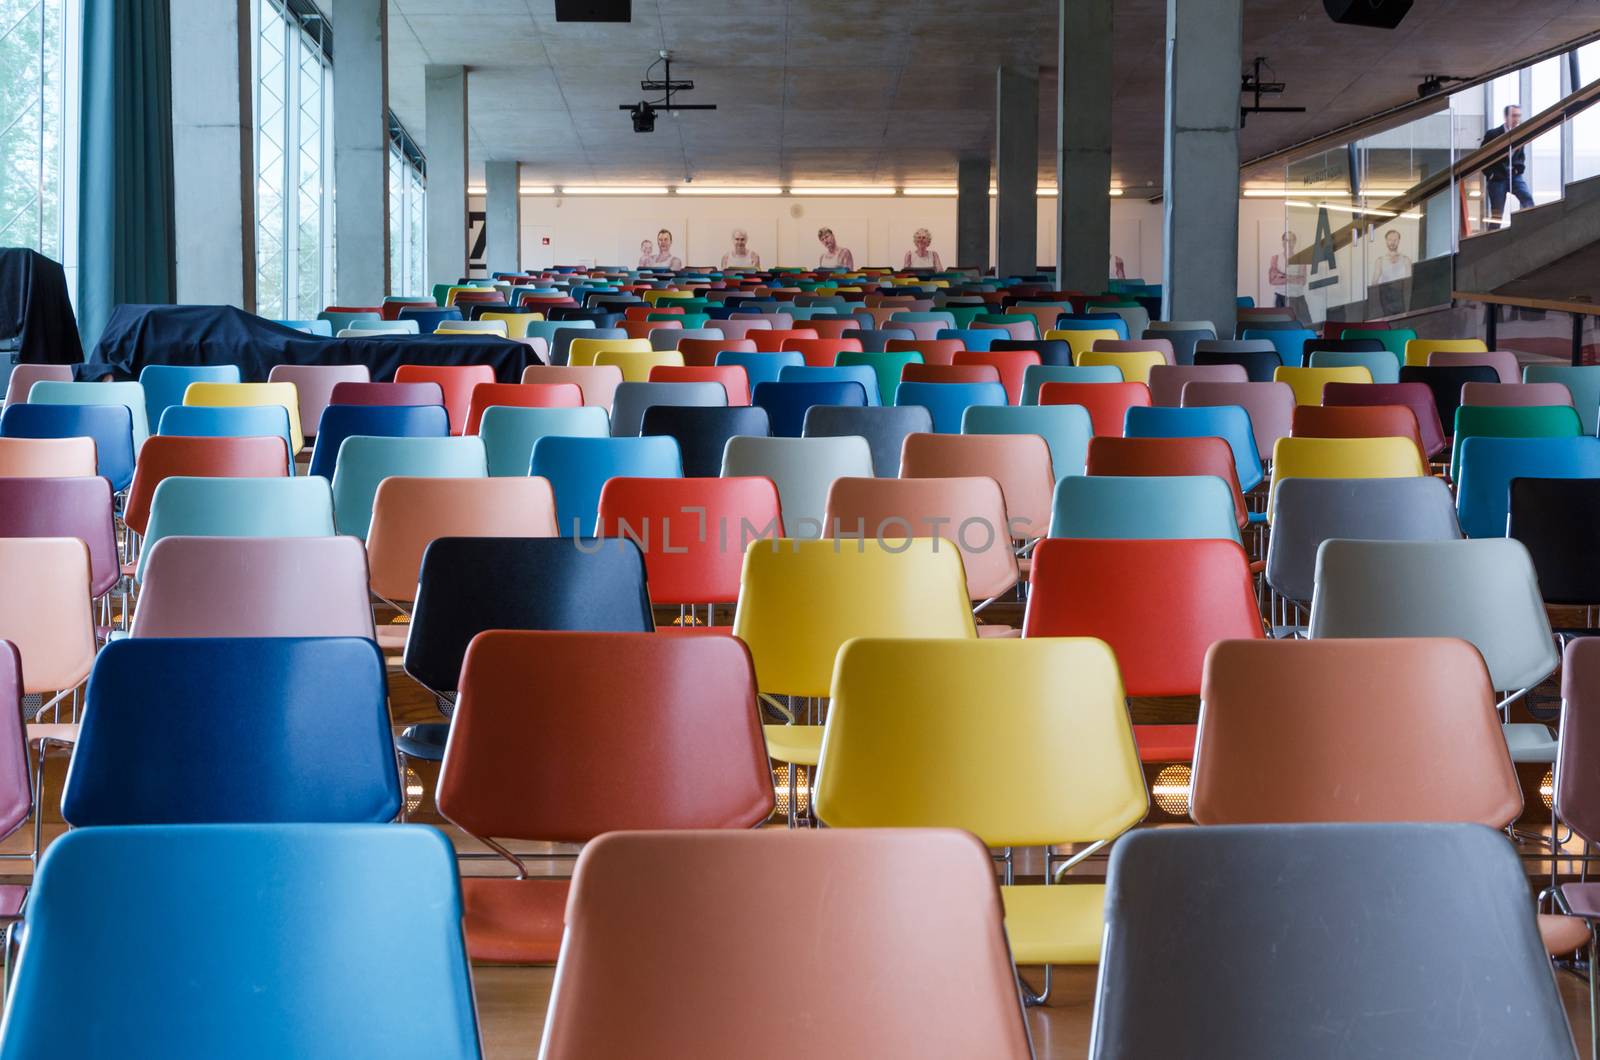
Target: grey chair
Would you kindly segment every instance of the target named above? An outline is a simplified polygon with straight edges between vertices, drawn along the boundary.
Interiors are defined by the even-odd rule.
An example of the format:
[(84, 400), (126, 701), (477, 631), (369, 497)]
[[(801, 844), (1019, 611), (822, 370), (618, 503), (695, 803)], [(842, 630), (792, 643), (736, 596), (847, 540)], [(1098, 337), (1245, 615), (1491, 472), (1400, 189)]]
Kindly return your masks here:
[(823, 538), (828, 494), (835, 479), (846, 477), (873, 477), (872, 454), (866, 439), (859, 437), (761, 437), (737, 436), (729, 439), (724, 450), (722, 477), (764, 476), (772, 480), (778, 489), (785, 532), (789, 538), (810, 539)]
[(915, 340), (915, 334), (911, 329), (895, 327), (876, 329), (862, 327), (848, 336), (860, 340), (864, 352), (884, 352), (888, 341), (893, 339)]
[(648, 338), (653, 351), (666, 351), (677, 350), (680, 339), (696, 339), (700, 340), (721, 339), (725, 336), (719, 328), (688, 328), (666, 328), (650, 331)]
[(631, 437), (640, 435), (645, 411), (652, 406), (674, 406), (719, 407), (728, 405), (726, 392), (720, 383), (710, 382), (624, 382), (618, 385), (614, 395), (611, 418), (611, 433), (613, 437)]
[(553, 329), (551, 340), (551, 363), (555, 365), (568, 365), (570, 346), (574, 339), (625, 339), (629, 337), (625, 330), (618, 328), (609, 328), (564, 326)]
[[(1555, 671), (1559, 658), (1530, 555), (1521, 542), (1507, 537), (1436, 541), (1325, 540), (1319, 549), (1308, 632), (1311, 637), (1459, 637), (1477, 647), (1502, 698), (1497, 706), (1502, 712)], [(1558, 743), (1545, 724), (1514, 723), (1503, 726), (1514, 761), (1554, 764)]]
[(1207, 322), (1179, 322), (1152, 322), (1140, 337), (1166, 339), (1172, 344), (1176, 365), (1193, 365), (1197, 342), (1217, 339), (1215, 331), (1210, 326), (1187, 328), (1174, 325), (1193, 324), (1201, 324)]
[(1232, 826), (1137, 831), (1120, 838), (1110, 856), (1105, 934), (1089, 1051), (1096, 1060), (1181, 1056), (1193, 1058), (1338, 1057), (1573, 1057), (1572, 1033), (1538, 932), (1522, 867), (1502, 834), (1470, 824), (1328, 824)]
[(827, 406), (817, 405), (807, 410), (803, 426), (803, 436), (808, 438), (860, 436), (866, 439), (870, 448), (874, 472), (877, 477), (898, 477), (901, 449), (905, 436), (915, 433), (929, 433), (933, 430), (931, 413), (924, 406), (889, 406), (867, 407)]

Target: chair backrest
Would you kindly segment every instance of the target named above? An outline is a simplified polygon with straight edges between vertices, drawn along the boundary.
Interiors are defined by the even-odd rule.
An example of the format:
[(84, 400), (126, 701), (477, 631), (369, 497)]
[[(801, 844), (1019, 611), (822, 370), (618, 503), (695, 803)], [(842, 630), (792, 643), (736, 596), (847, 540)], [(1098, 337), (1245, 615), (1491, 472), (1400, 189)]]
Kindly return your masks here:
[[(451, 843), (434, 829), (369, 825), (251, 825), (84, 828), (59, 837), (41, 862), (28, 909), (30, 927), (14, 988), (22, 1010), (3, 1025), (0, 1057), (115, 1054), (131, 1047), (160, 1056), (227, 1055), (245, 1057), (381, 1054), (470, 1060), (481, 1055), (468, 965), (460, 925), (462, 909)], [(282, 929), (289, 923), (337, 926), (296, 939)], [(203, 1018), (150, 1021), (151, 1011), (202, 1013)], [(95, 1019), (72, 1019), (74, 1008), (92, 1004)]]
[(1402, 367), (1399, 376), (1401, 383), (1423, 383), (1432, 391), (1437, 412), (1447, 437), (1453, 425), (1460, 400), (1462, 388), (1468, 382), (1498, 383), (1498, 375), (1494, 369), (1484, 366), (1416, 366), (1407, 364)]
[(1394, 328), (1385, 323), (1362, 322), (1362, 326), (1341, 326), (1335, 329), (1338, 338), (1345, 340), (1355, 340), (1368, 339), (1377, 341), (1387, 350), (1404, 363), (1407, 349), (1407, 343), (1417, 337), (1416, 332), (1409, 328)]
[(1376, 478), (1421, 477), (1427, 472), (1413, 439), (1397, 437), (1365, 438), (1318, 438), (1290, 437), (1278, 440), (1273, 452), (1273, 463), (1268, 502), (1268, 519), (1273, 520), (1277, 489), (1284, 480), (1292, 478)]
[[(281, 405), (289, 414), (289, 436), (292, 453), (298, 454), (305, 445), (299, 413), (299, 400), (294, 385), (286, 382), (266, 383), (222, 383), (202, 381), (191, 383), (184, 396), (184, 404), (192, 406), (229, 407), (267, 405)], [(334, 400), (338, 400), (337, 385)]]
[(1362, 383), (1371, 384), (1373, 380), (1370, 371), (1363, 366), (1355, 366), (1328, 368), (1296, 367), (1285, 366), (1274, 371), (1274, 381), (1287, 383), (1294, 392), (1297, 405), (1319, 405), (1323, 403), (1323, 387), (1330, 383)]
[(1525, 407), (1574, 405), (1573, 395), (1564, 382), (1551, 382), (1533, 383), (1516, 382), (1506, 383), (1469, 383), (1462, 385), (1462, 406), (1510, 406)]
[(1151, 392), (1151, 403), (1157, 407), (1177, 407), (1181, 405), (1184, 386), (1191, 382), (1226, 383), (1245, 383), (1249, 379), (1243, 367), (1235, 364), (1211, 365), (1175, 364), (1164, 364), (1151, 367), (1148, 382)]
[(1310, 368), (1365, 367), (1373, 383), (1391, 385), (1398, 383), (1400, 364), (1396, 357), (1380, 347), (1375, 350), (1351, 351), (1316, 350), (1310, 353), (1307, 362)]
[(1214, 476), (1193, 475), (1171, 476), (1093, 476), (1069, 476), (1057, 482), (1050, 528), (1051, 537), (1106, 539), (1175, 539), (1218, 538), (1241, 541), (1233, 489), (1229, 483)]
[(1182, 407), (1209, 407), (1235, 405), (1244, 408), (1249, 415), (1258, 453), (1265, 459), (1270, 456), (1278, 439), (1289, 436), (1292, 428), (1292, 415), (1295, 404), (1293, 391), (1287, 384), (1272, 382), (1219, 383), (1195, 381), (1184, 385), (1181, 401)]
[(880, 394), (877, 373), (873, 368), (863, 365), (837, 365), (821, 366), (808, 363), (804, 365), (786, 366), (780, 369), (778, 382), (858, 382), (866, 393), (868, 406), (883, 404)]
[[(1104, 945), (1089, 1053), (1095, 1060), (1186, 1054), (1202, 1041), (1209, 1056), (1459, 1056), (1476, 1051), (1495, 1056), (1571, 1056), (1576, 1051), (1534, 917), (1529, 915), (1527, 876), (1506, 837), (1474, 824), (1340, 824), (1150, 830), (1124, 837), (1110, 855)], [(1273, 935), (1306, 909), (1318, 909), (1342, 927), (1316, 946), (1281, 946)], [(1370, 894), (1373, 878), (1383, 879), (1385, 901), (1375, 907)], [(1216, 953), (1232, 953), (1227, 976), (1217, 976)], [(1307, 1021), (1301, 1006), (1317, 997), (1319, 1019)], [(1483, 1018), (1458, 1019), (1456, 1012), (1484, 1013)], [(1463, 967), (1476, 970), (1468, 980), (1455, 975)], [(1224, 1013), (1251, 1013), (1250, 1018), (1219, 1018)]]
[(409, 406), (413, 405), (444, 406), (444, 397), (442, 387), (434, 381), (404, 383), (400, 382), (357, 382), (345, 381), (335, 383), (330, 393), (329, 404), (336, 405)]
[(1217, 437), (1228, 443), (1235, 462), (1240, 488), (1246, 492), (1254, 489), (1264, 478), (1261, 456), (1256, 447), (1255, 436), (1248, 411), (1241, 406), (1168, 407), (1134, 407), (1127, 410), (1123, 432), (1127, 438), (1176, 438)]
[(55, 439), (82, 438), (91, 439), (96, 456), (97, 474), (110, 480), (114, 490), (121, 492), (131, 484), (135, 463), (135, 453), (130, 425), (130, 414), (123, 404), (42, 404), (26, 403), (11, 406), (0, 413), (0, 435), (11, 438)]
[(1047, 363), (1025, 369), (1020, 404), (1029, 406), (1038, 405), (1041, 388), (1047, 383), (1088, 383), (1103, 384), (1123, 382), (1121, 371), (1109, 365), (1089, 366), (1062, 365)]
[(371, 639), (319, 635), (302, 638), (219, 638), (157, 639), (142, 635), (111, 643), (99, 657), (89, 681), (83, 722), (63, 791), (62, 813), (72, 826), (207, 823), (379, 823), (394, 820), (401, 805), (382, 656)]
[(1049, 446), (1041, 436), (1030, 434), (919, 434), (906, 437), (901, 460), (901, 478), (989, 477), (999, 483), (1006, 503), (1010, 536), (1025, 540), (1045, 535), (1048, 529), (1055, 478)]
[(36, 382), (47, 380), (67, 382), (73, 379), (72, 365), (38, 364), (15, 364), (7, 380), (7, 386), (3, 408), (27, 402), (31, 388)]
[(315, 475), (292, 478), (222, 478), (175, 476), (166, 478), (156, 487), (136, 577), (142, 580), (144, 567), (154, 545), (166, 536), (247, 537), (324, 537), (336, 534), (331, 490), (327, 480)]
[(9, 640), (0, 640), (0, 836), (9, 836), (27, 820), (32, 806), (32, 787), (30, 777), (30, 751), (23, 717), (22, 702), (24, 692), (20, 654), (16, 645)]
[(340, 533), (350, 534), (365, 540), (370, 526), (373, 504), (378, 487), (384, 479), (394, 476), (445, 478), (487, 476), (486, 449), (480, 437), (378, 437), (357, 435), (346, 439), (339, 449), (339, 456), (332, 479), (336, 525)]
[(917, 352), (921, 354), (924, 363), (952, 365), (955, 355), (966, 348), (958, 339), (916, 339), (905, 338), (901, 339), (890, 339), (884, 344), (887, 352)]
[(1230, 364), (1245, 368), (1249, 382), (1272, 382), (1276, 371), (1282, 364), (1282, 359), (1274, 346), (1266, 340), (1200, 340), (1195, 344), (1194, 363), (1198, 365), (1217, 365)]
[(763, 692), (802, 696), (828, 696), (836, 656), (843, 643), (856, 637), (975, 638), (976, 634), (959, 551), (946, 543), (924, 538), (889, 542), (867, 539), (857, 545), (830, 540), (804, 541), (790, 539), (756, 542), (746, 552), (733, 633), (749, 647)]
[(735, 407), (656, 404), (644, 409), (638, 433), (642, 436), (665, 436), (673, 438), (679, 446), (684, 476), (694, 478), (716, 477), (721, 470), (724, 449), (729, 438), (744, 435), (766, 437), (768, 433), (768, 416), (764, 409), (748, 405)]
[(808, 409), (816, 405), (836, 406), (867, 406), (867, 394), (864, 386), (859, 381), (793, 382), (755, 382), (752, 393), (752, 404), (767, 411), (772, 434), (777, 437), (798, 438), (802, 436), (805, 416)]
[(682, 476), (681, 458), (676, 441), (669, 436), (591, 438), (545, 435), (534, 442), (530, 463), (530, 473), (550, 480), (554, 493), (561, 532), (567, 536), (586, 537), (594, 533), (598, 503), (603, 484), (612, 477), (678, 478)]
[(121, 578), (121, 561), (117, 543), (111, 487), (106, 478), (90, 477), (0, 477), (0, 538), (75, 538), (83, 541), (88, 549), (91, 569), (90, 593), (97, 598), (110, 591)]
[(905, 438), (911, 434), (932, 432), (932, 414), (923, 406), (814, 406), (807, 411), (803, 427), (803, 438), (828, 438), (861, 437), (869, 444), (873, 472), (880, 477), (895, 477), (899, 472), (902, 446)]
[(975, 406), (1004, 406), (1008, 404), (1007, 393), (999, 382), (947, 383), (916, 382), (908, 380), (900, 384), (895, 396), (895, 404), (902, 406), (921, 406), (928, 409), (932, 417), (935, 433), (960, 434), (963, 416), (968, 409)]
[(716, 354), (726, 351), (756, 352), (753, 341), (746, 339), (738, 339), (723, 337), (711, 338), (679, 338), (675, 348), (684, 356), (686, 366), (710, 366), (716, 364)]
[(1233, 453), (1225, 440), (1213, 436), (1169, 438), (1132, 438), (1098, 437), (1090, 442), (1086, 471), (1091, 476), (1106, 475), (1120, 477), (1204, 475), (1220, 478), (1229, 488), (1237, 526), (1242, 530), (1248, 523), (1248, 512), (1240, 486)]
[(1592, 562), (1592, 554), (1582, 533), (1574, 533), (1574, 528), (1597, 525), (1592, 520), (1600, 516), (1600, 478), (1554, 478), (1514, 477), (1509, 482), (1510, 501), (1506, 535), (1522, 542), (1528, 549), (1536, 569), (1541, 595), (1548, 604), (1586, 606), (1600, 599), (1600, 567)]
[(649, 379), (650, 383), (711, 383), (721, 387), (725, 398), (725, 404), (731, 406), (749, 406), (750, 400), (748, 377), (743, 368), (731, 365), (663, 365), (652, 368)]
[(1459, 521), (1467, 536), (1477, 538), (1500, 537), (1506, 534), (1511, 482), (1519, 478), (1560, 478), (1583, 479), (1600, 478), (1600, 439), (1580, 436), (1549, 438), (1511, 438), (1479, 437), (1467, 439), (1462, 447), (1456, 499)]
[(333, 480), (341, 448), (346, 439), (356, 436), (396, 438), (443, 438), (449, 436), (449, 424), (446, 409), (437, 405), (404, 406), (353, 405), (332, 404), (325, 407), (318, 428), (308, 472)]
[[(1081, 352), (1076, 359), (1076, 364), (1083, 367), (1110, 366), (1117, 368), (1125, 381), (1148, 385), (1151, 371), (1154, 367), (1168, 365), (1165, 354), (1156, 350), (1125, 351), (1119, 350), (1104, 350), (1099, 348)], [(1097, 348), (1102, 343), (1096, 342)]]
[[(1488, 671), (1475, 646), (1458, 638), (1403, 638), (1231, 641), (1214, 645), (1206, 662), (1189, 816), (1201, 824), (1440, 821), (1470, 822), (1500, 829), (1522, 812), (1522, 792), (1501, 728)], [(1320, 748), (1316, 755), (1295, 755), (1293, 748)]]
[(443, 395), (443, 404), (449, 414), (449, 430), (452, 435), (460, 435), (464, 433), (469, 413), (473, 389), (478, 384), (495, 382), (494, 369), (488, 365), (424, 365), (402, 364), (395, 370), (394, 383), (437, 383)]
[(1417, 422), (1419, 440), (1426, 458), (1431, 459), (1443, 450), (1448, 441), (1444, 427), (1441, 423), (1433, 392), (1428, 386), (1418, 382), (1392, 383), (1376, 382), (1372, 384), (1352, 384), (1338, 383), (1328, 384), (1324, 389), (1324, 407), (1403, 406), (1411, 410)]
[(624, 381), (621, 369), (613, 365), (594, 366), (542, 365), (529, 365), (523, 369), (521, 384), (575, 383), (580, 387), (583, 405), (601, 407), (609, 413), (616, 388)]
[(1082, 473), (1093, 429), (1087, 411), (1078, 406), (1068, 405), (1046, 406), (971, 406), (962, 417), (962, 434), (982, 435), (1036, 434), (1043, 438), (1049, 447), (1053, 473), (1057, 479)]
[(873, 473), (872, 451), (866, 439), (858, 436), (783, 438), (736, 436), (726, 441), (721, 477), (762, 476), (773, 480), (780, 498), (785, 531), (790, 537), (812, 539), (823, 536), (828, 492), (835, 479), (843, 477), (870, 477)]
[(1573, 366), (1558, 364), (1538, 364), (1524, 366), (1522, 376), (1525, 383), (1557, 382), (1566, 386), (1583, 423), (1583, 433), (1593, 435), (1597, 433), (1597, 424), (1600, 420), (1600, 365)]
[(1023, 637), (1096, 637), (1106, 642), (1115, 653), (1126, 692), (1132, 696), (1193, 695), (1199, 693), (1204, 659), (1209, 647), (1218, 640), (1261, 638), (1264, 634), (1247, 555), (1236, 541), (1216, 539), (1182, 540), (1081, 540), (1053, 538), (1041, 542), (1034, 551), (1029, 596), (1023, 629)]
[(616, 389), (611, 420), (611, 432), (614, 437), (631, 437), (640, 435), (644, 416), (649, 409), (656, 406), (727, 407), (727, 394), (722, 384), (713, 382), (633, 382), (625, 381)]
[(79, 538), (0, 538), (0, 584), (6, 587), (0, 595), (0, 640), (10, 641), (20, 653), (25, 694), (56, 692), (75, 688), (89, 673), (97, 648), (90, 587), (91, 568), (88, 548)]
[(140, 369), (139, 382), (144, 391), (148, 427), (157, 428), (165, 411), (171, 407), (183, 405), (185, 393), (189, 384), (195, 382), (237, 383), (241, 381), (241, 373), (238, 365), (185, 365), (147, 364)]
[(533, 446), (538, 439), (547, 435), (560, 435), (599, 438), (609, 437), (609, 418), (604, 408), (588, 406), (577, 408), (525, 408), (505, 406), (492, 406), (486, 410), (478, 432), (485, 449), (487, 471), (491, 477), (528, 476)]
[(1600, 837), (1600, 765), (1595, 742), (1600, 733), (1594, 714), (1600, 707), (1600, 638), (1578, 637), (1568, 641), (1563, 653), (1561, 685), (1562, 707), (1560, 722), (1560, 743), (1554, 781), (1554, 809), (1557, 815), (1588, 842)]
[(436, 538), (424, 553), (415, 605), (404, 651), (404, 670), (427, 688), (439, 692), (455, 691), (468, 645), (477, 634), (486, 630), (554, 630), (611, 632), (650, 632), (653, 627), (642, 556), (636, 544), (625, 539), (517, 538), (472, 538)]
[(737, 601), (744, 552), (751, 542), (784, 536), (778, 490), (771, 480), (763, 477), (713, 478), (700, 477), (679, 479), (613, 478), (606, 483), (600, 495), (597, 534), (607, 537), (625, 537), (635, 542), (644, 554), (650, 597), (656, 605), (730, 603)]
[[(277, 364), (269, 370), (268, 381), (293, 384), (298, 396), (298, 416), (302, 427), (319, 424), (324, 409), (332, 403), (332, 393), (335, 386), (343, 382), (367, 383), (371, 381), (369, 367), (365, 364), (327, 365), (321, 364), (307, 365)], [(178, 400), (172, 404), (181, 404), (181, 392)]]
[(1460, 473), (1461, 447), (1466, 439), (1476, 437), (1518, 438), (1547, 437), (1573, 437), (1581, 435), (1581, 422), (1574, 408), (1569, 405), (1537, 406), (1476, 406), (1462, 405), (1456, 411), (1452, 441), (1451, 476), (1455, 479)]
[(1333, 539), (1325, 541), (1319, 549), (1309, 630), (1311, 637), (1458, 637), (1474, 644), (1485, 659), (1495, 689), (1511, 692), (1534, 686), (1555, 670), (1558, 660), (1531, 559), (1522, 543), (1509, 539), (1442, 541), (1365, 541)]
[(71, 477), (94, 476), (97, 471), (94, 439), (89, 437), (51, 438), (16, 438), (0, 436), (0, 477)]
[(550, 383), (519, 383), (509, 384), (489, 382), (475, 384), (469, 399), (463, 433), (470, 435), (479, 434), (484, 412), (491, 407), (577, 408), (584, 404), (582, 387), (572, 382)]
[[(1018, 1060), (1032, 1055), (1001, 921), (1002, 911), (985, 849), (970, 836), (951, 832), (806, 831), (785, 833), (701, 832), (606, 835), (585, 847), (574, 875), (563, 948), (540, 1052), (547, 1059), (633, 1055), (728, 1056), (744, 1052), (757, 1040), (770, 1056), (882, 1056), (914, 1052)], [(627, 1021), (614, 1017), (618, 983), (649, 983), (669, 976), (675, 984), (670, 1004), (649, 1004)], [(795, 956), (793, 985), (778, 997), (762, 979), (774, 945)], [(803, 915), (773, 919), (762, 914), (762, 898), (776, 889), (805, 897)], [(888, 977), (897, 982), (917, 1004), (885, 1004), (873, 987)], [(905, 967), (904, 954), (914, 951), (927, 958)], [(806, 1013), (803, 1035), (796, 1023), (796, 1012)], [(924, 881), (907, 892), (905, 879)]]
[(954, 367), (984, 365), (992, 367), (996, 370), (1000, 382), (1004, 386), (1009, 404), (1015, 405), (1020, 403), (1027, 368), (1043, 363), (1039, 353), (1032, 350), (991, 350), (985, 351), (963, 351), (955, 355), (952, 363)]
[(1487, 347), (1481, 339), (1445, 339), (1412, 337), (1406, 341), (1404, 348), (1404, 361), (1407, 366), (1416, 366), (1429, 365), (1432, 354), (1445, 352), (1454, 353), (1476, 353), (1487, 352)]
[(744, 372), (751, 395), (756, 385), (765, 382), (777, 382), (783, 368), (804, 365), (804, 358), (795, 351), (763, 352), (726, 349), (717, 353), (713, 363), (719, 367), (737, 368)]
[(47, 405), (121, 405), (129, 410), (134, 450), (136, 454), (150, 435), (146, 397), (141, 385), (136, 382), (66, 382), (43, 380), (34, 384), (29, 393), (29, 403)]
[(1416, 415), (1409, 407), (1401, 405), (1333, 406), (1298, 405), (1292, 417), (1292, 437), (1350, 438), (1407, 437), (1417, 446), (1419, 458), (1424, 458), (1424, 448)]

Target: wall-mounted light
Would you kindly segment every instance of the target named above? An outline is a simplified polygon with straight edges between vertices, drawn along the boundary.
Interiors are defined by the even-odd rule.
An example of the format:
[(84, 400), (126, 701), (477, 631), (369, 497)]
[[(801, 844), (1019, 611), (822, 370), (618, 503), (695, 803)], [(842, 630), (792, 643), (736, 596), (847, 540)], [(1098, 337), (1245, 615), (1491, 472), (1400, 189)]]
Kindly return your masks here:
[(954, 187), (941, 187), (916, 186), (902, 188), (902, 195), (916, 197), (954, 197), (958, 195), (958, 189)]
[(560, 195), (577, 196), (626, 196), (667, 195), (669, 189), (664, 186), (562, 186), (559, 191)]
[(674, 194), (696, 196), (728, 196), (732, 197), (753, 196), (778, 196), (783, 194), (784, 188), (775, 186), (737, 186), (721, 187), (686, 185), (674, 187)]
[(523, 185), (519, 187), (519, 193), (523, 195), (552, 195), (556, 193), (556, 188), (553, 186), (539, 185)]
[(794, 186), (789, 189), (789, 193), (794, 196), (864, 197), (895, 196), (899, 190), (891, 186), (812, 186), (806, 187)]

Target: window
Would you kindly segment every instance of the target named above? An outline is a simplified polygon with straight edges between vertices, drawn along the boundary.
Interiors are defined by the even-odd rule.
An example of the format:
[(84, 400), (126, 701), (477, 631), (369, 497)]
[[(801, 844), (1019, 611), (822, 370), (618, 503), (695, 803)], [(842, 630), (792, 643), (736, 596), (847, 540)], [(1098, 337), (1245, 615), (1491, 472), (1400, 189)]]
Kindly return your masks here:
[(336, 301), (334, 289), (331, 66), (321, 37), (322, 19), (304, 2), (285, 7), (276, 0), (258, 0), (254, 38), (256, 152), (256, 264), (257, 310), (263, 316), (280, 319), (307, 319)]
[(69, 136), (66, 112), (67, 37), (72, 13), (68, 0), (0, 0), (0, 246), (28, 247), (62, 262), (67, 195), (63, 192)]
[[(1600, 175), (1600, 103), (1580, 113), (1572, 120), (1570, 141), (1573, 151), (1571, 179), (1577, 180)], [(1582, 46), (1576, 50), (1579, 86), (1587, 86), (1600, 77), (1600, 41)]]
[(426, 296), (425, 161), (404, 127), (391, 114), (389, 166), (390, 295)]

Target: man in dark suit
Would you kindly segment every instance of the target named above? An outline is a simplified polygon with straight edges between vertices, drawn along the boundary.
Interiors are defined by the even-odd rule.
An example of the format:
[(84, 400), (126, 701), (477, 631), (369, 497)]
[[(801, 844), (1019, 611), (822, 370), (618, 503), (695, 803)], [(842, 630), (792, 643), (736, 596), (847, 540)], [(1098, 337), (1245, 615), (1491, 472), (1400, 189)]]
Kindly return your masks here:
[[(1504, 223), (1503, 213), (1508, 190), (1515, 195), (1521, 209), (1532, 208), (1535, 203), (1524, 175), (1526, 163), (1524, 146), (1519, 145), (1513, 150), (1503, 152), (1499, 159), (1484, 169), (1491, 216), (1486, 220), (1490, 226), (1499, 227)], [(1503, 113), (1504, 121), (1502, 125), (1488, 131), (1483, 138), (1482, 144), (1486, 145), (1497, 139), (1507, 136), (1521, 122), (1520, 106), (1513, 104), (1505, 107)]]

